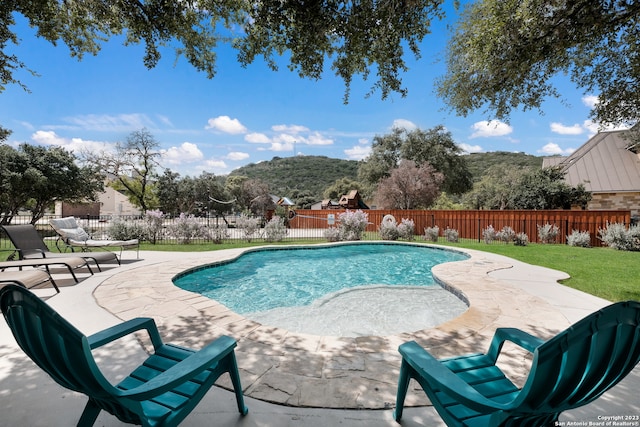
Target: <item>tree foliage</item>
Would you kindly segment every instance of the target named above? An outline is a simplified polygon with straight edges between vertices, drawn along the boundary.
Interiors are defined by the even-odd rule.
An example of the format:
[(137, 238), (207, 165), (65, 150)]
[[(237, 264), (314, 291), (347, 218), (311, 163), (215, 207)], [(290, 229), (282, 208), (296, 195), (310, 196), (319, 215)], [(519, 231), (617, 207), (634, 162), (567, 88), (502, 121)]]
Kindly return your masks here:
[(374, 137), (372, 144), (372, 152), (361, 164), (358, 171), (358, 176), (361, 181), (374, 184), (386, 177), (398, 166), (401, 160), (412, 160), (418, 165), (428, 164), (444, 175), (443, 190), (451, 194), (461, 194), (472, 187), (472, 179), (461, 150), (454, 141), (451, 134), (440, 125), (426, 131), (421, 129), (409, 130), (398, 128), (394, 128), (390, 134)]
[(145, 48), (143, 63), (149, 68), (155, 67), (161, 57), (162, 47), (170, 46), (196, 68), (211, 78), (216, 74), (216, 49), (220, 43), (230, 43), (238, 50), (238, 62), (246, 67), (261, 55), (272, 69), (277, 69), (276, 56), (286, 56), (290, 67), (302, 77), (320, 79), (326, 68), (324, 60), (331, 59), (331, 69), (346, 83), (345, 102), (348, 98), (352, 77), (359, 75), (367, 79), (373, 71), (377, 75), (371, 91), (379, 90), (383, 99), (393, 92), (405, 93), (399, 74), (406, 70), (405, 49), (420, 57), (419, 44), (430, 31), (431, 20), (442, 18), (441, 0), (428, 0), (420, 2), (347, 2), (340, 0), (330, 0), (322, 2), (301, 2), (297, 0), (268, 0), (257, 2), (238, 0), (203, 0), (181, 1), (152, 0), (138, 1), (86, 0), (80, 1), (40, 0), (9, 0), (0, 3), (0, 92), (6, 84), (19, 83), (13, 73), (19, 69), (29, 69), (17, 56), (6, 53), (8, 43), (18, 44), (18, 35), (13, 32), (14, 14), (22, 14), (37, 31), (37, 35), (55, 44), (62, 43), (68, 46), (72, 56), (81, 58), (86, 54), (97, 54), (103, 42), (117, 35), (124, 35), (125, 44), (143, 44)]
[(465, 157), (466, 163), (471, 174), (473, 182), (476, 182), (483, 178), (484, 175), (488, 173), (490, 168), (494, 167), (503, 167), (507, 169), (523, 169), (536, 170), (542, 168), (543, 157), (519, 152), (495, 151), (497, 152), (476, 153), (472, 153)]
[(553, 78), (561, 74), (567, 74), (575, 84), (589, 94), (597, 94), (599, 101), (591, 114), (599, 122), (612, 124), (635, 123), (640, 115), (640, 39), (640, 3), (630, 0), (579, 0), (575, 1), (519, 0), (482, 0), (468, 3), (448, 47), (446, 75), (438, 82), (438, 93), (453, 110), (463, 115), (484, 107), (495, 118), (507, 119), (513, 109), (540, 109), (546, 98), (562, 96), (554, 84)]
[(376, 194), (376, 199), (379, 207), (383, 209), (411, 209), (428, 208), (436, 199), (440, 193), (440, 186), (444, 179), (443, 174), (437, 171), (426, 162), (419, 166), (413, 160), (402, 160), (396, 169), (394, 169), (388, 177), (382, 179), (379, 184)]
[(584, 207), (591, 197), (582, 184), (572, 188), (564, 181), (564, 172), (555, 167), (533, 170), (525, 168), (518, 169), (506, 165), (500, 166), (496, 165), (488, 170), (482, 179), (474, 184), (473, 190), (464, 195), (465, 205), (473, 209), (533, 209), (537, 210), (552, 209), (568, 209), (574, 206)]
[(162, 211), (175, 217), (183, 213), (191, 215), (204, 216), (211, 214), (222, 214), (230, 211), (234, 204), (224, 189), (224, 181), (211, 173), (204, 172), (198, 177), (193, 178), (188, 176), (181, 179), (179, 174), (166, 169), (163, 175), (158, 177), (156, 185), (159, 206)]
[(56, 201), (77, 203), (95, 199), (97, 192), (102, 190), (102, 179), (95, 169), (87, 166), (81, 167), (75, 163), (76, 156), (60, 147), (46, 147), (22, 144), (17, 150), (5, 144), (0, 144), (0, 223), (8, 223), (21, 210), (30, 210), (33, 224), (45, 215), (46, 210), (51, 209)]

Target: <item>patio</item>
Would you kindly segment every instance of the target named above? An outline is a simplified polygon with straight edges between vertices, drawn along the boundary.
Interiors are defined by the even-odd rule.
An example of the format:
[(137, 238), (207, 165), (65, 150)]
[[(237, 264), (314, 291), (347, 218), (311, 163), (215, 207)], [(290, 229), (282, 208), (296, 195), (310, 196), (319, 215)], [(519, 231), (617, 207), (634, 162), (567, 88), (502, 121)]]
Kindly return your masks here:
[[(237, 250), (201, 253), (140, 252), (141, 261), (125, 260), (125, 265), (94, 275), (76, 286), (63, 286), (60, 294), (47, 300), (51, 305), (87, 335), (126, 319), (141, 316), (154, 317), (167, 341), (198, 347), (220, 334), (231, 335), (239, 341), (236, 352), (250, 413), (242, 419), (235, 413), (232, 394), (222, 389), (213, 390), (187, 419), (185, 425), (209, 425), (211, 416), (217, 418), (215, 425), (233, 426), (334, 425), (371, 426), (396, 425), (391, 416), (400, 361), (397, 348), (400, 343), (414, 339), (440, 356), (484, 350), (496, 326), (516, 326), (543, 337), (549, 337), (608, 302), (557, 284), (563, 273), (528, 265), (506, 258), (474, 251), (470, 260), (435, 267), (434, 276), (465, 294), (472, 306), (465, 314), (436, 328), (385, 337), (338, 338), (298, 334), (256, 323), (232, 312), (215, 302), (172, 286), (171, 277), (187, 268), (237, 255)], [(53, 383), (20, 352), (3, 321), (0, 327), (0, 377), (4, 420), (10, 425), (67, 425), (75, 423), (85, 402), (83, 396), (64, 390)], [(589, 406), (563, 415), (562, 420), (597, 421), (599, 416), (640, 414), (639, 398), (632, 391), (639, 381), (637, 368), (631, 376), (606, 396)], [(114, 380), (142, 355), (138, 341), (128, 340), (123, 350), (97, 353), (101, 366)], [(434, 410), (427, 405), (423, 392), (410, 392), (408, 403), (419, 406), (406, 410), (404, 426), (443, 426)], [(514, 351), (504, 363), (516, 379), (526, 370), (528, 359)], [(121, 425), (116, 419), (103, 413), (97, 421), (103, 425)], [(53, 289), (40, 289), (35, 292), (45, 298), (53, 296)]]

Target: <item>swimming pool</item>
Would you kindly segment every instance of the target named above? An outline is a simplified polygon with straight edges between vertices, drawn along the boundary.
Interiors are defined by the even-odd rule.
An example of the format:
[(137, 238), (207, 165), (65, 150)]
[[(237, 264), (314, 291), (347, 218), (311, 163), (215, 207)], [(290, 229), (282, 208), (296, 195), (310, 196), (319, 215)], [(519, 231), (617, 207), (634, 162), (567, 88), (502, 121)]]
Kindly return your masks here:
[[(394, 306), (401, 305), (419, 310), (412, 317), (424, 328), (425, 316), (431, 318), (436, 312), (436, 318), (426, 322), (436, 324), (460, 314), (467, 308), (465, 303), (439, 286), (432, 277), (431, 268), (436, 264), (467, 259), (467, 255), (460, 252), (413, 244), (381, 242), (298, 247), (262, 248), (245, 252), (236, 259), (188, 270), (173, 279), (175, 285), (183, 289), (199, 293), (223, 304), (235, 312), (263, 323), (274, 324), (302, 332), (328, 333), (316, 330), (318, 326), (327, 323), (326, 317), (329, 313), (350, 312), (350, 319), (343, 319), (348, 324), (372, 314), (379, 324), (390, 310), (390, 319), (399, 316)], [(311, 317), (320, 317), (312, 332), (299, 325), (309, 323)], [(376, 327), (365, 333), (385, 332)], [(345, 335), (342, 326), (339, 335)], [(412, 302), (418, 306), (409, 307)], [(454, 309), (448, 310), (453, 303)]]

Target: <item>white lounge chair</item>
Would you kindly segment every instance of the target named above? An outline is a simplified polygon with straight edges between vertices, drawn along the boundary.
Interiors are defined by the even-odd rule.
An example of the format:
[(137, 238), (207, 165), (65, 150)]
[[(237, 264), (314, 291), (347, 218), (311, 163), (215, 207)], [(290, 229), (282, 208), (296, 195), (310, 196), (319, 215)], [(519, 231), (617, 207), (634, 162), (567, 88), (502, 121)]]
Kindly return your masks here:
[(121, 240), (104, 240), (92, 239), (90, 235), (81, 227), (77, 223), (74, 217), (66, 217), (58, 219), (51, 219), (50, 224), (59, 235), (62, 241), (68, 246), (81, 248), (83, 250), (87, 250), (90, 248), (97, 248), (120, 247), (120, 258), (124, 249), (130, 249), (135, 248), (137, 257), (139, 257), (139, 239)]

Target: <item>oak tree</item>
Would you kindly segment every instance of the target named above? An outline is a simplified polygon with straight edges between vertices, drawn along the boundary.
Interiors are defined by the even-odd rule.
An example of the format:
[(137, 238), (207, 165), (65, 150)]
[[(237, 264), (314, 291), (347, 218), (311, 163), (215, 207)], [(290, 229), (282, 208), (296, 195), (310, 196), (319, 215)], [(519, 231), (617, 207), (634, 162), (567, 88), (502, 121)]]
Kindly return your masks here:
[(443, 190), (451, 194), (461, 194), (468, 190), (472, 187), (472, 178), (461, 149), (455, 142), (450, 132), (440, 125), (426, 131), (421, 129), (408, 130), (400, 128), (394, 128), (390, 134), (373, 137), (371, 154), (363, 160), (359, 167), (358, 174), (359, 180), (368, 184), (376, 184), (382, 179), (389, 176), (392, 170), (398, 166), (401, 160), (413, 160), (417, 165), (428, 164), (444, 175)]
[[(216, 50), (221, 43), (231, 44), (238, 52), (238, 62), (245, 67), (261, 56), (274, 71), (278, 68), (277, 57), (284, 56), (290, 68), (303, 77), (319, 80), (328, 67), (346, 83), (345, 102), (348, 98), (350, 85), (354, 76), (360, 75), (365, 79), (375, 74), (372, 91), (379, 90), (383, 99), (393, 92), (406, 93), (399, 75), (407, 69), (405, 58), (408, 49), (418, 58), (420, 54), (419, 44), (430, 31), (431, 20), (443, 18), (442, 0), (426, 0), (418, 2), (390, 1), (349, 2), (341, 0), (312, 1), (288, 0), (266, 0), (257, 2), (244, 0), (202, 0), (180, 1), (152, 0), (94, 0), (72, 1), (50, 0), (5, 0), (0, 3), (0, 93), (6, 84), (22, 84), (15, 76), (15, 70), (25, 69), (34, 73), (9, 47), (19, 43), (19, 35), (14, 32), (15, 14), (21, 14), (37, 31), (37, 35), (55, 44), (66, 44), (73, 56), (80, 59), (86, 54), (97, 54), (104, 42), (115, 36), (124, 36), (124, 44), (143, 44), (145, 49), (143, 60), (148, 69), (157, 65), (164, 47), (169, 47), (210, 78), (215, 77), (217, 64)], [(331, 60), (330, 67), (324, 63)]]
[(468, 3), (455, 29), (447, 50), (447, 72), (438, 82), (438, 93), (455, 112), (465, 115), (482, 108), (492, 117), (506, 120), (514, 109), (541, 109), (543, 102), (551, 97), (563, 98), (554, 77), (566, 74), (585, 94), (596, 95), (599, 100), (592, 111), (592, 117), (602, 124), (617, 124), (636, 123), (640, 114), (640, 2), (632, 0), (527, 0), (481, 0)]
[(60, 147), (48, 147), (22, 144), (16, 149), (6, 144), (0, 144), (0, 223), (10, 223), (12, 218), (21, 210), (27, 210), (31, 212), (31, 222), (35, 224), (56, 201), (77, 203), (95, 200), (97, 192), (103, 190), (103, 185), (101, 177), (97, 170), (90, 166), (79, 166), (76, 162), (76, 155)]

